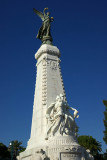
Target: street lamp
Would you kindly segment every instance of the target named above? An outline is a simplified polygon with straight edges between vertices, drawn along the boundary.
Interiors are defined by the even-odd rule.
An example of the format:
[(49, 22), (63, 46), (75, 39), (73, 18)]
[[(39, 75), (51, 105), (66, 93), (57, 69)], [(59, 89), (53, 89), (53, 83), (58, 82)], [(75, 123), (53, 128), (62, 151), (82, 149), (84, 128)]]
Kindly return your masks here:
[(13, 143), (11, 141), (10, 143), (11, 155), (11, 160), (13, 160)]

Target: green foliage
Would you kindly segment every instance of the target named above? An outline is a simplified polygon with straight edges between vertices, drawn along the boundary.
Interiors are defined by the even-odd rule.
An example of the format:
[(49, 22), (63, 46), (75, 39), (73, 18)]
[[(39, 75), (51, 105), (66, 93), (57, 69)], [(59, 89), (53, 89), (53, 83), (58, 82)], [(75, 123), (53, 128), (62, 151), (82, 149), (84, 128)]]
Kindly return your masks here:
[(103, 122), (104, 122), (105, 129), (103, 133), (104, 133), (104, 135), (103, 139), (106, 144), (107, 144), (107, 100), (103, 100), (103, 102), (106, 108), (105, 109), (104, 114), (104, 118)]
[(8, 147), (2, 143), (0, 143), (0, 159), (10, 159), (12, 155), (13, 157), (14, 160), (15, 160), (17, 156), (18, 154), (19, 156), (19, 153), (24, 151), (25, 149), (22, 145), (21, 147), (22, 143), (22, 142), (17, 141), (19, 140), (14, 140), (16, 141), (11, 141), (11, 147), (9, 144), (9, 147)]
[(0, 143), (0, 158), (3, 159), (10, 158), (10, 152), (9, 152), (7, 147), (2, 143)]
[(103, 154), (97, 154), (95, 155), (94, 156), (94, 160), (107, 160), (107, 159), (105, 159)]
[(107, 150), (105, 154), (104, 152), (103, 158), (104, 156), (104, 160), (107, 160)]
[(13, 151), (13, 157), (16, 158), (19, 154), (19, 153), (24, 151), (25, 149), (22, 145), (21, 147), (22, 143), (22, 142), (17, 141), (19, 140), (13, 140), (15, 141), (11, 141), (11, 143), (12, 145), (8, 147), (8, 148), (11, 153), (11, 148)]
[(98, 154), (100, 154), (98, 153), (102, 151), (101, 147), (101, 143), (99, 142), (91, 136), (82, 135), (84, 136), (79, 136), (78, 139), (78, 143), (86, 149), (89, 149), (91, 154), (94, 156)]

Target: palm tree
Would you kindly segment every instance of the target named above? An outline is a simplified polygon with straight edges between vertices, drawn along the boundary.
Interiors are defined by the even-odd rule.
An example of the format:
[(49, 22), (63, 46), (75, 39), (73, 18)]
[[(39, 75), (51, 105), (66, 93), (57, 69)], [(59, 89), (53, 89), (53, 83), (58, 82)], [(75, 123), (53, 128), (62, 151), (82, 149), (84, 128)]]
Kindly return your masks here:
[(11, 146), (8, 147), (9, 151), (11, 151), (11, 147), (12, 147), (13, 157), (13, 159), (17, 159), (16, 158), (19, 154), (21, 152), (25, 150), (25, 149), (22, 145), (21, 147), (22, 143), (22, 142), (17, 141), (19, 140), (13, 140), (15, 141), (11, 141)]

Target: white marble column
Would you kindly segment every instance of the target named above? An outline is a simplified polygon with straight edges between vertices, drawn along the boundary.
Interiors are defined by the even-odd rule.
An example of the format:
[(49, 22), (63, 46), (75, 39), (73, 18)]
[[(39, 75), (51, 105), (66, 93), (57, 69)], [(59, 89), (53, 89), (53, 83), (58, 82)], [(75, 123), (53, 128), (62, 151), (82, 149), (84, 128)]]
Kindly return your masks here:
[(29, 142), (28, 140), (28, 144), (27, 149), (28, 149), (40, 146), (46, 145), (47, 141), (45, 139), (47, 127), (46, 110), (49, 105), (53, 102), (55, 102), (56, 96), (62, 94), (66, 95), (65, 94), (65, 92), (62, 77), (59, 62), (60, 64), (60, 58), (59, 60), (60, 54), (60, 52), (58, 48), (57, 47), (45, 44), (41, 46), (35, 55), (35, 57), (37, 60), (37, 65), (36, 63), (37, 68), (37, 72), (35, 90), (34, 101), (33, 110), (32, 123), (31, 132), (31, 136)]

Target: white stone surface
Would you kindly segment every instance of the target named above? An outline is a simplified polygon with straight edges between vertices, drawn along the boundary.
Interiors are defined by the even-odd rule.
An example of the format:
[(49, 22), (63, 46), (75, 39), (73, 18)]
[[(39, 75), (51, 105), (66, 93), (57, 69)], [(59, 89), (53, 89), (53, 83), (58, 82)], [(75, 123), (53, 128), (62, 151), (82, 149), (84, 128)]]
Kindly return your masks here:
[(34, 147), (40, 146), (41, 144), (46, 145), (47, 143), (47, 141), (45, 139), (47, 129), (47, 125), (46, 112), (47, 108), (51, 103), (55, 101), (57, 95), (58, 95), (61, 93), (65, 95), (65, 92), (62, 77), (60, 68), (59, 64), (60, 60), (59, 58), (60, 54), (59, 50), (57, 47), (45, 44), (43, 45), (42, 45), (35, 55), (35, 57), (37, 60), (37, 71), (36, 82), (34, 100), (33, 113), (32, 122), (31, 135), (30, 139), (28, 143), (27, 149), (30, 149)]
[[(48, 121), (48, 125), (46, 138), (47, 140), (50, 136), (52, 138), (53, 136), (60, 135), (68, 135), (72, 136), (71, 135), (75, 136), (75, 131), (77, 127), (75, 122), (75, 118), (78, 117), (78, 111), (75, 109), (71, 107), (69, 107), (69, 106), (66, 100), (65, 101), (65, 96), (61, 94), (60, 95), (56, 97), (56, 101), (55, 103), (51, 103), (51, 105), (47, 108), (46, 113), (46, 117)], [(73, 110), (74, 112), (73, 116), (70, 112), (70, 110)]]
[[(77, 110), (73, 108), (68, 106), (66, 99), (66, 97), (60, 66), (60, 52), (58, 48), (50, 45), (44, 44), (39, 49), (35, 55), (35, 57), (37, 60), (37, 70), (36, 81), (34, 99), (33, 112), (32, 119), (31, 134), (30, 138), (28, 142), (27, 149), (19, 155), (18, 160), (70, 160), (68, 159), (77, 160), (93, 160), (93, 157), (83, 148), (77, 143), (77, 140), (75, 134), (75, 126), (76, 128), (75, 118), (78, 118), (78, 112)], [(69, 109), (70, 109), (75, 112), (74, 113), (73, 115), (70, 114)], [(50, 131), (48, 133), (49, 127), (49, 123), (52, 123)]]

